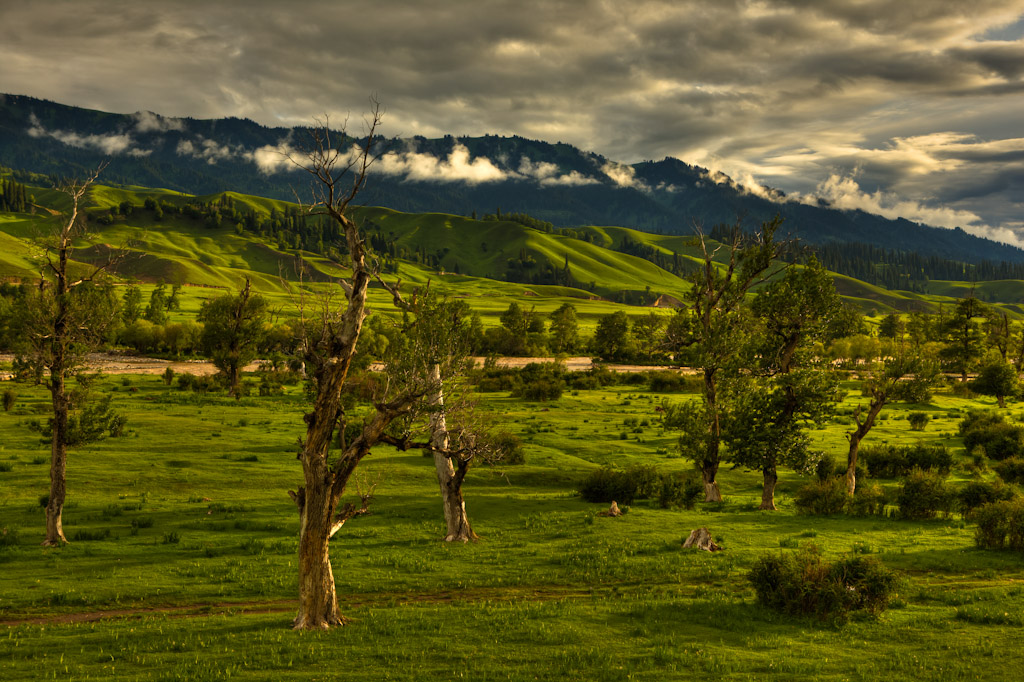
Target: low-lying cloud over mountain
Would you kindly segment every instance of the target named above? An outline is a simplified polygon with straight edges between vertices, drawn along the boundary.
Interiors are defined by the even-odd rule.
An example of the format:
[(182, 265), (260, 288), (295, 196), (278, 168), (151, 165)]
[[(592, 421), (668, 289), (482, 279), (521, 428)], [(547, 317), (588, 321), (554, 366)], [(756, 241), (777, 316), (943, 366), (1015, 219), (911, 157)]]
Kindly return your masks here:
[[(186, 0), (151, 3), (55, 0), (45, 3), (7, 3), (0, 26), (0, 91), (23, 93), (108, 111), (149, 110), (190, 117), (244, 116), (271, 126), (303, 125), (322, 112), (337, 120), (361, 111), (372, 92), (387, 106), (387, 133), (401, 137), (498, 134), (567, 142), (626, 164), (672, 156), (727, 175), (756, 195), (765, 187), (782, 187), (790, 197), (826, 195), (830, 201), (973, 230), (1008, 239), (1024, 228), (1024, 173), (1020, 111), (1024, 111), (1024, 9), (1018, 0), (858, 0), (643, 0), (620, 4), (602, 0), (412, 3), (405, 0), (304, 0), (286, 5), (270, 0), (231, 0), (199, 6)], [(398, 151), (388, 167), (405, 178), (431, 177), (485, 184), (512, 171), (552, 186), (589, 182), (601, 174), (568, 174), (457, 155), (425, 158)], [(74, 144), (121, 153), (145, 153), (127, 139), (55, 128), (45, 132)], [(194, 139), (183, 151), (214, 162), (225, 154), (249, 153), (268, 172), (280, 167), (268, 149), (223, 150)], [(137, 114), (137, 131), (173, 130), (179, 119)], [(628, 184), (630, 178), (612, 167), (602, 174)]]

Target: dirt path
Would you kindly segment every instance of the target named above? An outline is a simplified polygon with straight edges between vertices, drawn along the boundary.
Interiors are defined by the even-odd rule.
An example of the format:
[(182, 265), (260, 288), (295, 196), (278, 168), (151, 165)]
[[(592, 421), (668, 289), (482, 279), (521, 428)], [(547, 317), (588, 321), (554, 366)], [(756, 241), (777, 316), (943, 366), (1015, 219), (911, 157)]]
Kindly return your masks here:
[[(176, 374), (187, 373), (199, 376), (214, 375), (218, 371), (211, 362), (198, 360), (190, 361), (172, 361), (155, 358), (105, 353), (93, 353), (88, 356), (87, 371), (116, 375), (133, 374), (162, 375), (169, 366)], [(554, 362), (557, 358), (549, 357), (506, 357), (497, 359), (498, 367), (519, 369), (530, 363)], [(604, 365), (610, 370), (616, 372), (632, 372), (666, 370), (677, 370), (681, 368), (670, 366), (664, 366), (617, 364)], [(562, 359), (568, 371), (587, 371), (595, 367), (591, 357), (577, 356)], [(0, 363), (12, 363), (14, 358), (11, 354), (0, 354)], [(258, 370), (260, 360), (245, 366), (244, 371), (250, 372)], [(475, 356), (474, 361), (477, 367), (482, 367), (486, 358)], [(10, 373), (0, 373), (0, 379), (5, 380), (11, 378)], [(380, 369), (384, 366), (379, 363), (371, 366), (376, 369)], [(692, 371), (684, 368), (683, 373)]]
[[(162, 615), (178, 618), (195, 618), (227, 613), (262, 614), (295, 612), (297, 608), (297, 599), (280, 599), (257, 601), (204, 603), (185, 605), (101, 610), (37, 616), (28, 615), (16, 618), (0, 618), (0, 626), (14, 627), (26, 625), (65, 625)], [(352, 595), (339, 595), (338, 599), (342, 612), (352, 609), (383, 604), (394, 605), (518, 600), (547, 601), (588, 597), (592, 594), (592, 590), (573, 587), (550, 586), (529, 588), (480, 588), (431, 592), (375, 593)]]
[[(218, 371), (210, 361), (172, 361), (154, 358), (103, 353), (93, 353), (88, 356), (87, 363), (87, 371), (116, 375), (125, 374), (135, 374), (162, 375), (169, 366), (176, 374), (187, 373), (199, 376), (213, 375)], [(0, 354), (0, 363), (9, 363), (13, 361), (13, 356), (9, 354)], [(245, 366), (244, 371), (252, 372), (259, 368), (258, 361)]]

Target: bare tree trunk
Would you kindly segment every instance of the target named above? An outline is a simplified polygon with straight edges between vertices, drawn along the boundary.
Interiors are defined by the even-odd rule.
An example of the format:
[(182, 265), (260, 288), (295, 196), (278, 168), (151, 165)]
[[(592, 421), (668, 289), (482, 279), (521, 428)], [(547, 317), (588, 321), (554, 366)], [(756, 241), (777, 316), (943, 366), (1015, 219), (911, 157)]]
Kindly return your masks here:
[(723, 501), (716, 478), (719, 465), (716, 461), (714, 464), (702, 464), (702, 478), (706, 497), (705, 502), (721, 502)]
[(345, 620), (340, 613), (336, 596), (334, 579), (328, 551), (332, 525), (333, 506), (331, 502), (330, 487), (319, 486), (312, 489), (307, 488), (299, 493), (300, 515), (301, 520), (299, 554), (299, 611), (294, 621), (294, 629), (326, 629), (332, 626), (345, 624)]
[(869, 406), (868, 414), (863, 422), (859, 422), (859, 415), (854, 415), (858, 425), (856, 429), (847, 435), (850, 444), (848, 454), (848, 461), (845, 476), (847, 495), (854, 496), (856, 487), (856, 469), (859, 451), (859, 444), (873, 426), (875, 419), (886, 402), (884, 396), (876, 394)]
[(777, 471), (775, 466), (772, 466), (763, 468), (763, 484), (762, 501), (759, 510), (769, 510), (773, 511), (777, 509), (774, 502), (774, 492), (778, 479)]
[(996, 397), (997, 399), (997, 403), (999, 408), (1004, 408), (1006, 407), (1005, 402), (1005, 396), (1001, 395), (997, 395)]
[(431, 418), (431, 436), (430, 441), (442, 498), (442, 502), (446, 525), (445, 542), (458, 541), (465, 542), (479, 538), (471, 528), (465, 508), (461, 487), (465, 472), (461, 471), (457, 474), (449, 457), (442, 453), (449, 448), (449, 439), (445, 415), (440, 409), (444, 403), (439, 366), (435, 364), (431, 369), (431, 379), (437, 388), (429, 400), (430, 405), (438, 409)]
[(68, 414), (69, 408), (64, 389), (64, 379), (58, 376), (51, 379), (52, 401), (54, 415), (52, 427), (52, 437), (49, 498), (46, 508), (46, 535), (43, 546), (58, 546), (68, 542), (63, 531), (62, 522), (62, 513), (66, 496), (66, 475)]
[(705, 391), (708, 412), (711, 417), (709, 438), (706, 443), (706, 449), (701, 463), (702, 475), (706, 498), (704, 502), (722, 502), (723, 500), (716, 478), (720, 463), (720, 448), (721, 426), (717, 400), (717, 387), (714, 370), (705, 369), (704, 374)]

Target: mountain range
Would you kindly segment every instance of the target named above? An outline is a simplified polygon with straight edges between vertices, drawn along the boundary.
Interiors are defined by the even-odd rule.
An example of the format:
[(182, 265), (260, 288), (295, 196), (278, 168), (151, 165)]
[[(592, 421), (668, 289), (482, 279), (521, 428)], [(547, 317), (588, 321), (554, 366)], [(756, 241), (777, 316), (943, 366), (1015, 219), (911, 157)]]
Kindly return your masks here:
[[(525, 213), (559, 227), (617, 225), (660, 234), (690, 234), (696, 224), (705, 227), (741, 221), (747, 227), (781, 214), (786, 234), (811, 244), (854, 242), (970, 263), (986, 261), (1024, 262), (1024, 250), (953, 229), (937, 228), (901, 219), (893, 220), (860, 211), (838, 210), (821, 201), (816, 205), (790, 200), (782, 190), (751, 190), (723, 175), (673, 158), (624, 164), (567, 144), (500, 136), (446, 137), (431, 139), (420, 137), (390, 139), (360, 200), (363, 204), (410, 212), (440, 212), (467, 216), (501, 211)], [(287, 200), (304, 196), (305, 180), (285, 155), (296, 150), (309, 135), (309, 128), (268, 127), (240, 118), (209, 119), (173, 118), (149, 112), (117, 114), (79, 108), (24, 96), (0, 94), (0, 166), (55, 176), (80, 175), (108, 160), (102, 181), (130, 186), (158, 187), (199, 195), (233, 191)]]

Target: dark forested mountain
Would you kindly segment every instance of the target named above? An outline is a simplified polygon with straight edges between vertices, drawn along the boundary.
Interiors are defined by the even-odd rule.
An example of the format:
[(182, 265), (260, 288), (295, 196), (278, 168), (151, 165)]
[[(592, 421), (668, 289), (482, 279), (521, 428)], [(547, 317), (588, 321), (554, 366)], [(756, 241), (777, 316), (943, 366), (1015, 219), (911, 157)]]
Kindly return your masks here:
[[(986, 261), (1024, 263), (1024, 250), (970, 235), (961, 230), (933, 228), (908, 221), (788, 201), (781, 191), (773, 199), (753, 195), (726, 178), (711, 179), (707, 170), (672, 158), (625, 165), (563, 143), (554, 144), (515, 137), (415, 138), (391, 140), (361, 199), (366, 203), (412, 212), (434, 211), (466, 215), (517, 211), (564, 228), (585, 225), (619, 225), (668, 234), (688, 234), (695, 223), (710, 226), (742, 220), (751, 224), (782, 214), (786, 233), (812, 244), (858, 243), (883, 249), (971, 263)], [(195, 194), (209, 194), (229, 190), (283, 199), (301, 197), (306, 180), (289, 165), (281, 154), (308, 137), (302, 128), (269, 128), (245, 119), (202, 120), (164, 117), (153, 113), (113, 114), (77, 108), (23, 96), (0, 95), (0, 165), (50, 175), (79, 174), (107, 158), (110, 163), (104, 174), (104, 182), (167, 188)]]

